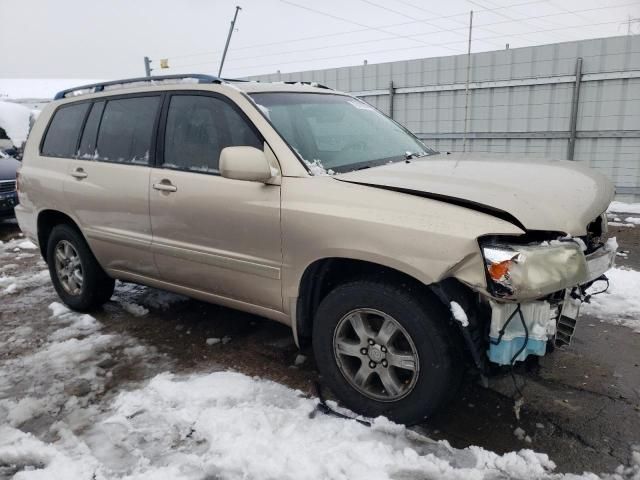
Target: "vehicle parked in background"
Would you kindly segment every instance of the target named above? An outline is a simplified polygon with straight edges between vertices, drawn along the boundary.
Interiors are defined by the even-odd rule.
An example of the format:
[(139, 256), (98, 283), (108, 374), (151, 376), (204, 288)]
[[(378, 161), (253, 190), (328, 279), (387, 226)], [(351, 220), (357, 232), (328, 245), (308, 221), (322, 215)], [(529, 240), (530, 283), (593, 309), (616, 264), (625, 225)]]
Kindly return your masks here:
[(14, 217), (14, 208), (18, 202), (18, 198), (16, 186), (16, 172), (21, 163), (13, 156), (19, 152), (14, 148), (10, 148), (5, 150), (0, 150), (0, 219)]
[(154, 286), (260, 315), (291, 325), (299, 346), (311, 345), (324, 380), (347, 407), (368, 416), (384, 415), (409, 424), (431, 415), (455, 393), (466, 365), (486, 373), (490, 364), (509, 365), (533, 355), (545, 355), (549, 343), (569, 344), (586, 288), (612, 266), (616, 245), (605, 241), (607, 227), (605, 211), (613, 196), (613, 185), (599, 173), (572, 162), (438, 154), (398, 124), (359, 99), (317, 85), (244, 82), (195, 75), (125, 80), (62, 91), (40, 116), (28, 140), (20, 173), (18, 219), (23, 232), (39, 245), (58, 295), (70, 307), (82, 311), (94, 309), (111, 298), (115, 279)]

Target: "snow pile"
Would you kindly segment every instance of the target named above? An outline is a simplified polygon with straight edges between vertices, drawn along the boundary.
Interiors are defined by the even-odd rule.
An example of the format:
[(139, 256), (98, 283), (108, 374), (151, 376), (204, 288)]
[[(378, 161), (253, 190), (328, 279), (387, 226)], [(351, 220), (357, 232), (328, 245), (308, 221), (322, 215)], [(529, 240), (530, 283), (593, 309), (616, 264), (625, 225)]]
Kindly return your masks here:
[[(50, 282), (49, 270), (43, 270), (33, 275), (25, 276), (22, 275), (14, 276), (5, 275), (4, 273), (0, 274), (0, 298), (1, 298), (7, 295), (13, 295), (19, 293), (25, 289), (46, 285)], [(21, 254), (18, 258), (23, 257)]]
[[(323, 478), (359, 480), (404, 478), (473, 479), (477, 480), (503, 478), (565, 480), (596, 480), (595, 474), (565, 475), (551, 473), (555, 467), (547, 456), (525, 449), (500, 456), (476, 446), (461, 450), (453, 449), (446, 441), (435, 442), (382, 418), (375, 419), (371, 428), (354, 421), (314, 413), (318, 402), (279, 384), (228, 371), (202, 375), (178, 376), (168, 373), (158, 375), (142, 388), (120, 394), (102, 414), (96, 415), (88, 428), (73, 430), (62, 424), (55, 425), (55, 440), (49, 443), (9, 426), (0, 427), (0, 465), (16, 465), (20, 479), (115, 478), (201, 479), (205, 478), (244, 479), (314, 480)], [(640, 472), (637, 464), (602, 478), (615, 479), (632, 478)]]
[[(603, 321), (632, 328), (635, 332), (640, 333), (640, 272), (622, 268), (613, 268), (606, 273), (610, 282), (609, 289), (604, 293), (592, 296), (589, 304), (583, 303), (582, 307), (582, 313), (595, 316)], [(601, 281), (595, 283), (588, 291), (588, 293), (595, 293), (606, 287), (606, 283)]]
[(38, 247), (30, 240), (26, 240), (22, 241), (17, 244), (17, 248), (31, 250), (37, 249)]
[(466, 313), (462, 307), (457, 302), (453, 301), (450, 304), (450, 310), (452, 314), (454, 319), (460, 323), (464, 327), (469, 326), (469, 322)]
[(606, 212), (613, 213), (623, 213), (636, 214), (640, 214), (640, 203), (628, 203), (616, 201), (612, 201)]
[(26, 141), (29, 130), (29, 122), (31, 111), (27, 108), (21, 105), (9, 102), (0, 101), (0, 128), (4, 129), (7, 135), (15, 146), (19, 147)]
[(124, 310), (135, 316), (145, 316), (148, 312), (148, 307), (166, 310), (176, 303), (188, 300), (188, 297), (169, 292), (131, 283), (116, 281), (116, 288), (112, 299), (121, 305)]
[(144, 388), (120, 394), (111, 405), (111, 411), (96, 418), (91, 427), (76, 435), (70, 429), (58, 426), (58, 439), (49, 444), (7, 426), (0, 431), (0, 464), (28, 465), (39, 470), (22, 471), (20, 478), (130, 478), (156, 478), (189, 479), (213, 478), (294, 479), (342, 478), (354, 480), (376, 478), (493, 478), (499, 474), (524, 478), (544, 478), (555, 467), (547, 456), (524, 450), (500, 456), (477, 447), (455, 451), (445, 442), (436, 443), (425, 439), (417, 440), (402, 427), (379, 418), (371, 429), (356, 422), (322, 415), (311, 418), (317, 403), (277, 383), (253, 379), (238, 373), (220, 372), (211, 374), (180, 377), (167, 373), (156, 376)]
[[(92, 316), (71, 311), (60, 303), (55, 302), (50, 305), (51, 314), (48, 324), (51, 330), (37, 347), (18, 357), (7, 359), (0, 364), (0, 424), (6, 424), (16, 427), (32, 419), (53, 419), (77, 426), (88, 424), (95, 413), (93, 403), (105, 390), (106, 385), (110, 380), (107, 366), (114, 363), (114, 356), (127, 357), (129, 361), (139, 362), (140, 355), (149, 355), (151, 350), (140, 350), (134, 341), (128, 337), (101, 333), (102, 325)], [(13, 336), (0, 341), (0, 346), (3, 350), (29, 347), (34, 334), (28, 326), (26, 331), (16, 330)], [(0, 455), (0, 465), (4, 462)]]
[(334, 175), (335, 173), (332, 169), (326, 170), (319, 159), (316, 159), (312, 161), (303, 160), (309, 169), (311, 174), (315, 176), (321, 176)]

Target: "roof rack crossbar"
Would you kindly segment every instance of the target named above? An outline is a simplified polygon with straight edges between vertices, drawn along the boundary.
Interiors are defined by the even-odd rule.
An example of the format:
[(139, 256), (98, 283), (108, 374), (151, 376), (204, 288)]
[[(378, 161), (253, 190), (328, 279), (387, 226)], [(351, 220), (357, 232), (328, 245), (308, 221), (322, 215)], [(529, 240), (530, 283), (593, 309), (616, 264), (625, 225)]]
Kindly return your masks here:
[(105, 87), (128, 84), (145, 82), (152, 83), (158, 81), (172, 80), (191, 79), (197, 80), (197, 83), (222, 83), (225, 81), (219, 77), (203, 74), (178, 74), (174, 75), (156, 76), (131, 78), (91, 84), (79, 86), (60, 91), (55, 95), (54, 100), (66, 98), (67, 95), (71, 93), (86, 90), (91, 90), (91, 93), (104, 91)]

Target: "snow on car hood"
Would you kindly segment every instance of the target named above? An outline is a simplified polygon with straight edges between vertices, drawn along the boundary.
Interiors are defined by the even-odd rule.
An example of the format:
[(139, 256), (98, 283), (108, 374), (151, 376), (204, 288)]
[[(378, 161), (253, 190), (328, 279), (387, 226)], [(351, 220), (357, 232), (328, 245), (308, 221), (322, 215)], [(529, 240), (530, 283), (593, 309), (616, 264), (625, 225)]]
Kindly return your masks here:
[(529, 230), (556, 231), (574, 235), (584, 235), (588, 224), (605, 211), (614, 196), (614, 187), (608, 179), (594, 170), (572, 161), (543, 161), (527, 158), (502, 157), (495, 155), (461, 154), (442, 155), (427, 157), (336, 175), (338, 180), (401, 191), (405, 193), (416, 194), (482, 211), (504, 218)]

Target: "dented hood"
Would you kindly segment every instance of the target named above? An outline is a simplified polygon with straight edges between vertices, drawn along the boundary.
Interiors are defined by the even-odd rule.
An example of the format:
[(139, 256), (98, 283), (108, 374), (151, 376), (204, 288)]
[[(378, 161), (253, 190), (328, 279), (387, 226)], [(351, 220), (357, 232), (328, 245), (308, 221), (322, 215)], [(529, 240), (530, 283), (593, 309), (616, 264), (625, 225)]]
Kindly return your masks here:
[(460, 154), (440, 154), (433, 156), (335, 175), (338, 180), (419, 195), (493, 214), (529, 230), (557, 231), (573, 235), (584, 235), (588, 224), (605, 211), (614, 196), (614, 187), (608, 179), (594, 170), (572, 161), (545, 161), (529, 158), (503, 157), (496, 155)]

